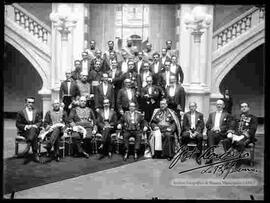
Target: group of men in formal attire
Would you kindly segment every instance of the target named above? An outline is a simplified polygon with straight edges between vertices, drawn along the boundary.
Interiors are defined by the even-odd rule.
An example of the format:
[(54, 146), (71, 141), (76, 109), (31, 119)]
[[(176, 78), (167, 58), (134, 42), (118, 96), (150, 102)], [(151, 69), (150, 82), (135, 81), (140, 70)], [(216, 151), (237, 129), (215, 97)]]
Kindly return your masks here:
[[(49, 154), (53, 150), (54, 157), (59, 161), (59, 141), (66, 128), (71, 130), (73, 143), (77, 155), (89, 158), (89, 154), (85, 151), (85, 147), (89, 147), (92, 140), (99, 132), (102, 136), (101, 153), (100, 159), (107, 155), (112, 158), (113, 149), (111, 135), (117, 131), (121, 132), (124, 142), (124, 154), (123, 159), (127, 160), (130, 152), (129, 137), (135, 137), (134, 154), (134, 160), (138, 159), (142, 134), (146, 135), (152, 157), (160, 156), (171, 160), (181, 144), (187, 145), (190, 140), (195, 140), (198, 148), (198, 158), (202, 152), (203, 131), (205, 127), (203, 114), (195, 110), (198, 105), (194, 102), (189, 103), (189, 111), (185, 113), (185, 91), (182, 85), (185, 76), (177, 60), (176, 51), (171, 49), (171, 41), (167, 40), (165, 48), (161, 49), (161, 54), (153, 51), (150, 43), (146, 44), (146, 51), (135, 51), (129, 44), (120, 52), (115, 50), (113, 41), (108, 41), (108, 50), (102, 55), (101, 51), (95, 47), (95, 41), (90, 41), (90, 48), (82, 52), (82, 60), (74, 60), (75, 71), (66, 71), (66, 80), (61, 83), (59, 94), (60, 99), (53, 102), (53, 108), (47, 112), (43, 122), (41, 115), (33, 108), (34, 98), (26, 98), (25, 108), (18, 113), (16, 125), (22, 135), (26, 137), (27, 146), (22, 154), (28, 153), (31, 145), (34, 156), (34, 160), (39, 161), (37, 150), (38, 136), (42, 127), (48, 134), (49, 138), (46, 148)], [(217, 103), (217, 111), (210, 114), (206, 123), (208, 142), (208, 146), (216, 145), (220, 140), (224, 140), (224, 149), (228, 150), (232, 147), (238, 147), (241, 151), (248, 142), (253, 142), (257, 126), (256, 116), (249, 114), (249, 107), (247, 103), (241, 103), (241, 116), (240, 121), (232, 117), (228, 112), (224, 111), (224, 101), (220, 99)], [(235, 139), (236, 136), (244, 136), (243, 139)], [(199, 165), (201, 159), (196, 159)]]

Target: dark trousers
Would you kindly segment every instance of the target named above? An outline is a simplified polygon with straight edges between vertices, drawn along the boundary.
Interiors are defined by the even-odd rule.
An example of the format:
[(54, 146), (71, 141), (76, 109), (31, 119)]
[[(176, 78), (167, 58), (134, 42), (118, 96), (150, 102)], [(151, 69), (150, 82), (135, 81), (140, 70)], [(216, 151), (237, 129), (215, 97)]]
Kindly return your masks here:
[(109, 152), (112, 152), (112, 147), (111, 134), (113, 133), (114, 129), (110, 128), (106, 128), (102, 130), (102, 138), (103, 148), (101, 153), (105, 155), (106, 154)]
[(141, 109), (145, 114), (144, 117), (147, 122), (150, 122), (153, 112), (155, 108), (158, 108), (157, 102), (153, 104), (150, 101), (149, 105), (145, 99), (143, 101), (142, 99), (141, 105), (140, 103)]
[(64, 96), (63, 99), (64, 106), (63, 110), (67, 112), (67, 115), (69, 115), (70, 111), (69, 107), (68, 109), (69, 106), (72, 102), (72, 97), (70, 96)]
[(175, 152), (175, 141), (174, 134), (171, 132), (165, 132), (161, 131), (162, 135), (162, 154), (164, 158), (168, 158), (168, 157), (172, 158), (174, 156)]
[(59, 151), (59, 144), (60, 138), (62, 135), (62, 131), (60, 127), (56, 128), (52, 131), (54, 132), (51, 132), (50, 139), (48, 145), (50, 147), (54, 146), (54, 150), (56, 154), (57, 153), (58, 155)]
[(39, 130), (37, 128), (31, 127), (29, 130), (28, 129), (24, 135), (26, 139), (26, 142), (31, 144), (33, 153), (36, 154), (38, 150), (38, 140)]
[(129, 153), (129, 139), (130, 137), (134, 137), (135, 139), (135, 144), (134, 148), (136, 153), (140, 148), (141, 138), (141, 132), (135, 130), (133, 131), (124, 131), (123, 135), (125, 148), (127, 153), (128, 151)]
[(73, 132), (72, 135), (72, 140), (77, 150), (78, 154), (82, 154), (80, 153), (84, 152), (82, 145), (83, 141), (82, 136), (77, 132)]
[(238, 142), (236, 142), (232, 143), (232, 140), (228, 138), (224, 139), (223, 142), (223, 147), (226, 152), (228, 149), (232, 147), (232, 148), (236, 149), (240, 152), (243, 152), (244, 151), (246, 146), (250, 143), (250, 139), (249, 139), (245, 137), (246, 138), (244, 138)]
[(199, 151), (198, 155), (200, 155), (202, 152), (202, 147), (203, 135), (201, 133), (197, 134), (195, 138), (190, 138), (190, 132), (186, 131), (182, 133), (182, 144), (187, 145), (190, 141), (194, 140), (196, 142), (197, 146), (197, 147)]
[(211, 131), (207, 131), (208, 143), (208, 147), (215, 146), (213, 145), (218, 145), (220, 141), (226, 138), (226, 134), (221, 132), (218, 132), (218, 133), (214, 131), (210, 130)]

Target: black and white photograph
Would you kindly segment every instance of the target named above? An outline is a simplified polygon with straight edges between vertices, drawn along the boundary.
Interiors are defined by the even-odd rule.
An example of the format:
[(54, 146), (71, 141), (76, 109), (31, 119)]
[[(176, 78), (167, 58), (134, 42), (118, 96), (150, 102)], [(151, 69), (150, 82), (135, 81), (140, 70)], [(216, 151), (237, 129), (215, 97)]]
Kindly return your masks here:
[(265, 4), (219, 4), (179, 3), (162, 4), (136, 3), (105, 3), (73, 2), (13, 2), (4, 4), (4, 10), (3, 97), (3, 180), (2, 187), (3, 199), (89, 199), (174, 200), (265, 200), (265, 134), (265, 77)]

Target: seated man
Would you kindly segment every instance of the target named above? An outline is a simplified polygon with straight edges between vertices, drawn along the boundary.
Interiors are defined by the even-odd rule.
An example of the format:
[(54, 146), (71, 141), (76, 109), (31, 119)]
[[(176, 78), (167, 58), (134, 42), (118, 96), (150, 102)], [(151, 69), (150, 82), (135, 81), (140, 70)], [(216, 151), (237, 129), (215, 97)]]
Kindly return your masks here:
[(223, 141), (224, 150), (226, 151), (231, 147), (236, 148), (239, 152), (243, 152), (245, 148), (249, 143), (253, 143), (257, 140), (255, 140), (255, 135), (257, 128), (257, 118), (253, 115), (249, 113), (250, 108), (248, 104), (246, 103), (242, 103), (240, 104), (241, 110), (240, 118), (238, 118), (232, 119), (232, 121), (229, 128), (227, 136)]
[[(216, 105), (217, 110), (214, 112), (210, 113), (207, 121), (206, 124), (207, 131), (208, 147), (211, 147), (218, 144), (220, 141), (226, 138), (226, 136), (230, 121), (230, 116), (228, 112), (223, 111), (225, 104), (224, 106), (224, 102), (222, 99), (218, 99), (220, 100), (217, 100)], [(212, 161), (214, 160), (210, 159), (206, 161), (206, 164), (212, 163)], [(214, 148), (212, 148), (211, 150), (213, 153)]]
[(104, 158), (106, 156), (107, 152), (110, 159), (112, 156), (112, 150), (111, 135), (115, 130), (115, 129), (117, 122), (117, 117), (116, 112), (111, 109), (110, 108), (110, 101), (109, 99), (105, 99), (103, 102), (103, 105), (104, 109), (102, 109), (99, 111), (97, 119), (98, 131), (102, 133), (102, 146), (101, 144), (102, 151), (101, 156), (98, 158), (100, 159)]
[(200, 165), (201, 165), (201, 159), (198, 159), (202, 152), (202, 147), (203, 135), (202, 135), (204, 127), (204, 123), (203, 114), (197, 111), (196, 112), (197, 106), (198, 105), (194, 102), (190, 102), (189, 107), (190, 111), (184, 114), (183, 119), (183, 127), (182, 140), (182, 144), (187, 145), (190, 140), (195, 140), (197, 145), (198, 150), (196, 162)]
[[(180, 136), (181, 132), (180, 123), (178, 118), (174, 111), (168, 108), (167, 109), (168, 104), (166, 99), (162, 99), (160, 102), (160, 108), (156, 109), (153, 113), (150, 123), (150, 125), (153, 131), (161, 133), (162, 138), (161, 140), (155, 137), (155, 134), (152, 134), (150, 138), (150, 144), (152, 156), (156, 155), (155, 154), (155, 151), (159, 151), (162, 150), (162, 156), (166, 159), (171, 160), (175, 153), (175, 145), (176, 143), (178, 148), (179, 146), (178, 139)], [(161, 145), (162, 147), (158, 147), (156, 146)], [(175, 133), (177, 134), (175, 138)]]
[(140, 112), (135, 110), (136, 108), (136, 104), (132, 101), (129, 105), (129, 111), (126, 111), (124, 115), (121, 118), (119, 123), (117, 127), (119, 129), (123, 128), (123, 135), (124, 139), (125, 149), (124, 161), (128, 160), (129, 146), (129, 140), (130, 136), (135, 138), (134, 155), (134, 160), (137, 160), (138, 157), (137, 152), (139, 151), (141, 142), (142, 130), (143, 128), (143, 131), (147, 131), (147, 124), (143, 116)]
[[(83, 138), (89, 138), (91, 139), (94, 133), (95, 135), (96, 131), (96, 121), (94, 113), (89, 107), (86, 107), (86, 101), (87, 101), (85, 96), (81, 96), (79, 102), (79, 106), (71, 110), (69, 118), (69, 122), (70, 124), (73, 129), (72, 137), (77, 148), (78, 152), (78, 154), (80, 154), (86, 157), (87, 158), (89, 158), (89, 156), (83, 149), (81, 145), (81, 142)], [(84, 132), (82, 136), (83, 129), (80, 127), (82, 127), (86, 130), (86, 134)]]
[(45, 147), (50, 154), (52, 146), (54, 147), (54, 156), (57, 162), (58, 161), (60, 160), (59, 151), (59, 142), (60, 138), (63, 134), (63, 129), (65, 125), (66, 119), (66, 113), (60, 107), (60, 102), (57, 100), (55, 100), (52, 105), (53, 107), (53, 109), (48, 111), (45, 116), (44, 123), (44, 127), (46, 131), (46, 136), (49, 136), (49, 140), (46, 147)]
[(29, 152), (30, 148), (31, 145), (32, 147), (32, 151), (34, 155), (34, 161), (39, 162), (40, 162), (39, 156), (38, 153), (38, 137), (40, 130), (40, 129), (42, 122), (42, 118), (39, 112), (35, 109), (33, 105), (35, 101), (35, 98), (31, 97), (27, 97), (25, 100), (25, 108), (22, 110), (18, 112), (16, 120), (16, 126), (18, 130), (19, 135), (20, 135), (26, 138), (27, 146), (25, 150), (23, 152), (19, 157), (24, 155)]

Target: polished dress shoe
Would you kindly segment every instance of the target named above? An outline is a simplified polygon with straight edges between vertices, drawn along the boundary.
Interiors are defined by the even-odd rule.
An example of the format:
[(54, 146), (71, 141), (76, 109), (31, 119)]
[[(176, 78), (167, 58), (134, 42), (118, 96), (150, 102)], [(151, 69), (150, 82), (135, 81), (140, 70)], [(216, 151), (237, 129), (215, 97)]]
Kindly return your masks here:
[(212, 164), (214, 162), (212, 161), (214, 160), (210, 159), (206, 161), (205, 164)]
[(85, 153), (87, 152), (82, 152), (82, 155), (86, 158), (88, 159), (90, 157), (89, 154)]
[(128, 158), (128, 153), (126, 153), (123, 158), (123, 159), (125, 162)]
[(196, 157), (196, 161), (198, 165), (201, 165), (201, 159), (197, 158)]
[(134, 155), (134, 160), (137, 161), (138, 160), (138, 156), (136, 152)]

